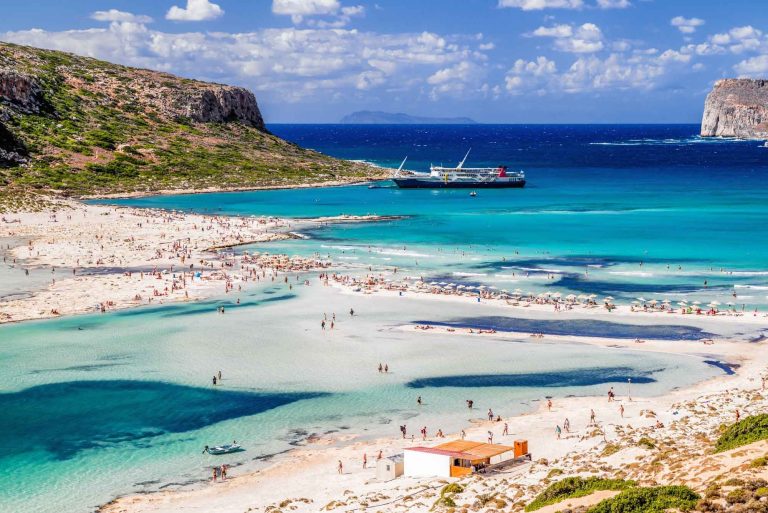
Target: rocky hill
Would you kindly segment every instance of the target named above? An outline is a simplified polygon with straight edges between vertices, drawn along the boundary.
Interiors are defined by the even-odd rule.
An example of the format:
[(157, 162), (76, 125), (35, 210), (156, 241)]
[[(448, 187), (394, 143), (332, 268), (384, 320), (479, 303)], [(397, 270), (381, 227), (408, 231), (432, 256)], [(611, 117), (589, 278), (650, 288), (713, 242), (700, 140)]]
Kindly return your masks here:
[(254, 95), (246, 89), (186, 79), (163, 73), (126, 67), (66, 53), (0, 43), (0, 192), (35, 190), (70, 195), (80, 195), (216, 188), (227, 189), (352, 181), (380, 172), (361, 164), (338, 160), (299, 147), (270, 134), (266, 129)]
[(707, 136), (740, 137), (745, 138), (768, 138), (768, 80), (740, 79), (724, 79), (716, 82), (713, 89), (707, 97), (701, 127), (701, 136)]
[(453, 117), (449, 118), (443, 117), (434, 117), (414, 116), (403, 113), (392, 113), (377, 111), (358, 111), (341, 118), (340, 123), (345, 124), (476, 124), (477, 122), (470, 118), (464, 117)]

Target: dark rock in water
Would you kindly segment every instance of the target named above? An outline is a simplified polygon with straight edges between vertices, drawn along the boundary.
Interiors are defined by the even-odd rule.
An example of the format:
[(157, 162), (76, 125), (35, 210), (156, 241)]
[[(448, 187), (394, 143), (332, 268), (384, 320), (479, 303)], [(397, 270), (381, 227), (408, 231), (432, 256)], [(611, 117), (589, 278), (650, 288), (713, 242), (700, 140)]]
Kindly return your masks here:
[(760, 79), (724, 79), (716, 82), (713, 89), (707, 97), (702, 120), (701, 131), (701, 136), (717, 136), (768, 139), (768, 80)]

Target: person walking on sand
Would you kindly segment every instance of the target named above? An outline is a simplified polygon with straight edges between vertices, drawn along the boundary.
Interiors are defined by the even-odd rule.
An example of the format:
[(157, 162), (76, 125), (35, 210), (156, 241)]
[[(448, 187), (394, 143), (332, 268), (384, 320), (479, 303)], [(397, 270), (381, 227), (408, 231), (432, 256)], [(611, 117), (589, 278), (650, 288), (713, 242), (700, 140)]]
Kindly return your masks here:
[(493, 444), (493, 432), (489, 430), (488, 433), (488, 444)]
[(570, 432), (570, 422), (568, 418), (565, 418), (563, 426), (563, 427), (567, 434), (568, 433)]
[(551, 413), (552, 403), (551, 399), (547, 399), (547, 405), (548, 411), (550, 411)]
[(590, 426), (595, 425), (596, 425), (596, 417), (595, 413), (593, 409), (591, 409), (590, 412)]
[(561, 429), (559, 425), (556, 425), (556, 430), (555, 428), (556, 435), (558, 440), (561, 439)]
[(422, 438), (423, 436), (423, 441), (426, 441), (427, 435), (427, 428), (425, 425), (421, 430)]
[(621, 418), (624, 418), (624, 406), (622, 405), (620, 405), (620, 410), (619, 408)]
[(365, 469), (367, 468), (367, 456), (365, 452), (363, 455), (363, 459), (362, 468)]
[(343, 474), (343, 465), (341, 460), (338, 460), (337, 469), (338, 474)]

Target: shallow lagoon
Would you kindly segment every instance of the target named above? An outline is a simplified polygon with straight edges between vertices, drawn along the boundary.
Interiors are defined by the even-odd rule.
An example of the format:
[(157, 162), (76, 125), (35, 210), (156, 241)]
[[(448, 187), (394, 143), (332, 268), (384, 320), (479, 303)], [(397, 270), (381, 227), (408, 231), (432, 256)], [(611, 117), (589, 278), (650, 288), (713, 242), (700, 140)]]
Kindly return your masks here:
[[(655, 394), (723, 373), (700, 359), (570, 344), (537, 343), (458, 335), (414, 334), (398, 328), (402, 323), (424, 318), (448, 321), (467, 314), (477, 303), (450, 304), (395, 297), (370, 297), (346, 294), (313, 280), (309, 286), (266, 285), (240, 293), (241, 305), (233, 305), (235, 296), (193, 304), (156, 306), (114, 313), (0, 327), (0, 406), (4, 407), (0, 428), (6, 435), (0, 443), (0, 501), (12, 508), (45, 511), (87, 511), (115, 495), (194, 483), (208, 476), (207, 466), (227, 461), (250, 469), (264, 464), (264, 457), (303, 445), (311, 433), (351, 432), (367, 437), (398, 435), (397, 426), (404, 423), (414, 430), (420, 424), (453, 432), (468, 422), (464, 401), (470, 393), (480, 413), (489, 407), (505, 416), (528, 409), (545, 395), (602, 394), (609, 383), (620, 387), (632, 376), (634, 395)], [(236, 438), (248, 451), (223, 458), (199, 454), (204, 445), (229, 442)], [(323, 332), (319, 325), (324, 313), (337, 313), (336, 329)], [(223, 385), (214, 389), (209, 382), (216, 371), (223, 370)], [(393, 372), (384, 376), (375, 371), (379, 361), (388, 363)], [(457, 377), (464, 375), (485, 377), (455, 387)], [(228, 306), (224, 315), (215, 313), (219, 304)], [(421, 409), (415, 403), (416, 394), (425, 398)], [(568, 379), (549, 380), (558, 373)], [(491, 379), (500, 375), (503, 386)]]

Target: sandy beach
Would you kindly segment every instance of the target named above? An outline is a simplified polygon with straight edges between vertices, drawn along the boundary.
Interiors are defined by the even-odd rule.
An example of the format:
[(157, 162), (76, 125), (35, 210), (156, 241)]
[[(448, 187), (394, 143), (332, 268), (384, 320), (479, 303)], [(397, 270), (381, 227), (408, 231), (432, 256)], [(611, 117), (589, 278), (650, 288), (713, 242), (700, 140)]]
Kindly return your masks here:
[[(686, 484), (700, 491), (713, 479), (725, 473), (763, 477), (765, 470), (751, 468), (748, 463), (768, 450), (765, 441), (714, 456), (711, 448), (721, 425), (733, 422), (737, 409), (742, 416), (761, 411), (766, 405), (761, 379), (768, 363), (768, 353), (762, 344), (746, 342), (743, 337), (671, 341), (562, 336), (408, 324), (391, 328), (408, 333), (416, 343), (421, 338), (462, 334), (506, 340), (586, 344), (607, 348), (621, 347), (642, 353), (661, 353), (702, 357), (727, 364), (730, 374), (656, 397), (629, 398), (625, 385), (616, 386), (616, 400), (609, 403), (606, 397), (553, 397), (551, 408), (542, 399), (532, 411), (515, 417), (497, 409), (503, 421), (484, 421), (484, 411), (467, 411), (465, 434), (468, 440), (484, 441), (491, 430), (497, 443), (511, 444), (514, 439), (527, 439), (534, 460), (490, 474), (459, 479), (464, 490), (453, 498), (459, 506), (476, 511), (518, 511), (557, 476), (592, 475), (630, 479), (647, 484)], [(287, 239), (313, 223), (377, 221), (376, 216), (342, 216), (298, 221), (273, 218), (206, 216), (174, 212), (90, 205), (66, 201), (54, 211), (5, 215), (0, 226), (0, 237), (26, 242), (7, 249), (6, 258), (32, 273), (52, 273), (51, 283), (27, 296), (0, 303), (0, 322), (12, 322), (178, 301), (192, 301), (238, 290), (260, 280), (275, 280), (282, 272), (311, 273), (338, 294), (394, 298), (404, 294), (422, 301), (477, 303), (477, 294), (440, 290), (415, 280), (395, 287), (390, 280), (327, 274), (328, 261), (271, 254), (235, 255), (220, 250), (246, 244)], [(414, 445), (430, 445), (460, 437), (459, 433), (446, 434), (444, 441), (430, 432), (425, 442), (420, 437), (364, 439), (355, 433), (328, 434), (310, 439), (305, 446), (268, 459), (264, 470), (241, 474), (234, 470), (226, 482), (200, 484), (148, 494), (120, 497), (100, 510), (130, 513), (192, 511), (225, 512), (266, 511), (430, 511), (447, 480), (403, 477), (389, 482), (375, 481), (375, 462), (379, 454), (387, 457)], [(618, 305), (610, 309), (591, 302), (557, 306), (550, 300), (511, 301), (490, 293), (482, 295), (480, 308), (489, 314), (520, 312), (537, 318), (596, 319), (650, 325), (671, 319), (725, 332), (740, 330), (751, 333), (766, 324), (763, 314), (696, 315)], [(609, 491), (573, 501), (572, 506), (589, 505), (611, 495)], [(558, 438), (554, 432), (567, 418), (571, 427)], [(345, 466), (343, 475), (335, 471), (339, 460)], [(368, 469), (362, 469), (363, 453), (368, 457)], [(590, 409), (595, 411), (596, 423), (590, 423)]]

